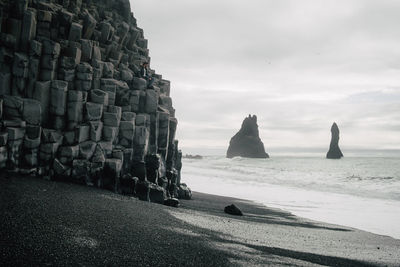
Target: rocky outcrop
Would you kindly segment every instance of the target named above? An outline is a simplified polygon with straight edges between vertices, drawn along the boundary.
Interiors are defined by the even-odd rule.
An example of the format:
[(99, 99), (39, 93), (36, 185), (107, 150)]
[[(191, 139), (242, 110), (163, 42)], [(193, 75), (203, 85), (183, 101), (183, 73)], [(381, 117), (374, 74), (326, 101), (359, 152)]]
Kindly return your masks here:
[(141, 199), (161, 203), (169, 197), (178, 197), (178, 189), (180, 182), (181, 156), (175, 136), (177, 121), (170, 94), (170, 82), (150, 69), (154, 82), (149, 89), (146, 80), (140, 78), (140, 65), (144, 62), (150, 62), (149, 52), (143, 30), (138, 27), (127, 0), (0, 0), (0, 170), (16, 173), (43, 176), (49, 179), (70, 181), (103, 188), (127, 194), (139, 195)]
[(331, 128), (331, 138), (330, 147), (326, 157), (329, 159), (339, 159), (344, 156), (343, 155), (339, 147), (339, 129), (336, 123), (334, 122)]
[(179, 198), (184, 199), (190, 200), (192, 197), (192, 192), (190, 188), (184, 183), (181, 183), (178, 187), (178, 196)]
[(237, 156), (252, 158), (267, 158), (270, 156), (265, 152), (264, 145), (259, 136), (257, 121), (257, 117), (249, 115), (243, 122), (240, 131), (231, 138), (229, 147), (227, 153), (227, 157), (230, 158)]

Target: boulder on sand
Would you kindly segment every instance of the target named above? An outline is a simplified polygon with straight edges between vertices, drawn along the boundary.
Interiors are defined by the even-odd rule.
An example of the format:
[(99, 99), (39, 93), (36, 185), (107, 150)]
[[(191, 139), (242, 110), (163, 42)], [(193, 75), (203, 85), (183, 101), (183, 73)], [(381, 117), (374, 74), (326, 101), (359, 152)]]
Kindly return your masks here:
[(164, 205), (174, 207), (179, 207), (179, 200), (175, 198), (169, 198), (164, 201)]
[(190, 200), (192, 197), (192, 192), (190, 188), (184, 183), (181, 183), (178, 187), (178, 197), (179, 199), (183, 199)]
[(227, 206), (224, 208), (224, 212), (228, 214), (240, 216), (243, 216), (243, 214), (241, 210), (236, 206), (234, 204), (230, 204), (232, 205)]

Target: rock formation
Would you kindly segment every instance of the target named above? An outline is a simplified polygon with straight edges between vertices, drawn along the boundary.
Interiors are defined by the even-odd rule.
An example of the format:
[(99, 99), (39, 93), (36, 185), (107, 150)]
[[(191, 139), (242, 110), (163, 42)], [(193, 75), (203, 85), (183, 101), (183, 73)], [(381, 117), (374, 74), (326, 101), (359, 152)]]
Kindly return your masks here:
[(338, 144), (339, 142), (339, 129), (336, 123), (334, 122), (331, 128), (331, 138), (330, 147), (326, 157), (330, 159), (339, 159), (344, 156), (343, 155), (340, 149)]
[(227, 157), (230, 158), (237, 156), (252, 158), (268, 158), (269, 156), (265, 151), (263, 143), (259, 137), (259, 134), (257, 122), (257, 117), (249, 115), (243, 122), (240, 131), (231, 138), (229, 147), (227, 153)]
[(228, 206), (227, 205), (224, 209), (224, 212), (228, 214), (240, 216), (243, 216), (243, 213), (242, 212), (236, 205), (232, 204)]
[(143, 30), (138, 27), (127, 0), (0, 0), (0, 170), (15, 173), (43, 176), (49, 179), (70, 181), (136, 195), (143, 200), (163, 203), (167, 198), (177, 197), (180, 180), (181, 156), (175, 136), (177, 121), (170, 94), (170, 83), (152, 69), (153, 85), (149, 90), (146, 80), (140, 78), (140, 66), (144, 61), (150, 62), (149, 52)]

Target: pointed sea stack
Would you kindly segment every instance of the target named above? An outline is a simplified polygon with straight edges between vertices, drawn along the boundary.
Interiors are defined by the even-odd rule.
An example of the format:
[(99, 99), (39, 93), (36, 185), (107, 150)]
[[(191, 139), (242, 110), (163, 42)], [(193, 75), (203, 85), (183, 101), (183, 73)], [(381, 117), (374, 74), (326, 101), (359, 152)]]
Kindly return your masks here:
[(265, 152), (264, 145), (259, 136), (257, 121), (257, 117), (249, 115), (243, 122), (240, 131), (231, 138), (229, 147), (227, 153), (227, 158), (232, 158), (236, 156), (246, 157), (251, 158), (269, 158), (269, 155)]
[(338, 144), (339, 142), (339, 129), (336, 123), (334, 122), (331, 128), (331, 132), (332, 136), (331, 138), (330, 147), (326, 157), (329, 159), (339, 159), (344, 156), (343, 155), (340, 149)]

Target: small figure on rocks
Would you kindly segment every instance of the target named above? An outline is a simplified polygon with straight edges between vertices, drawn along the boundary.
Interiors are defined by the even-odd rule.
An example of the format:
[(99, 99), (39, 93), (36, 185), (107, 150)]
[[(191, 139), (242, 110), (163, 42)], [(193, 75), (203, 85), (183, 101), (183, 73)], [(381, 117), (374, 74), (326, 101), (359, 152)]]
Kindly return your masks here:
[(151, 74), (149, 70), (149, 63), (147, 62), (143, 62), (141, 66), (140, 73), (141, 78), (144, 78), (147, 82), (147, 88), (152, 88), (154, 80), (154, 79), (151, 75)]
[(236, 205), (232, 204), (228, 206), (227, 205), (224, 209), (224, 212), (228, 214), (240, 216), (243, 216), (243, 213), (242, 212)]

